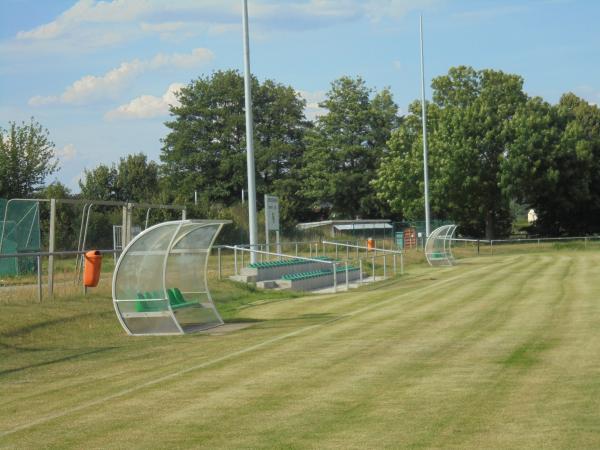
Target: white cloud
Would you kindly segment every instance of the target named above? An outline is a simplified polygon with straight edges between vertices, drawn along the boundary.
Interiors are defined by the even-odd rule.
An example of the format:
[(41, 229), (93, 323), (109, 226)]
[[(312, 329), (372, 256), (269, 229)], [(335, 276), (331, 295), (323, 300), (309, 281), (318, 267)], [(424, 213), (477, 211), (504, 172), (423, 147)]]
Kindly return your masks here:
[(149, 95), (143, 95), (132, 100), (128, 103), (122, 105), (117, 108), (106, 113), (105, 118), (109, 120), (124, 119), (142, 119), (168, 115), (170, 106), (179, 106), (179, 102), (176, 95), (184, 85), (180, 83), (173, 83), (168, 88), (166, 92), (160, 97)]
[(73, 144), (68, 144), (61, 149), (56, 150), (56, 156), (60, 159), (64, 161), (69, 161), (75, 158), (78, 154), (77, 150)]
[(35, 96), (31, 98), (30, 98), (28, 102), (29, 106), (33, 106), (35, 107), (40, 106), (44, 106), (50, 104), (55, 103), (59, 101), (59, 97), (55, 96)]
[(110, 70), (101, 76), (87, 75), (76, 81), (72, 85), (68, 86), (60, 96), (34, 96), (28, 102), (30, 106), (42, 106), (54, 103), (75, 104), (83, 104), (106, 98), (114, 98), (137, 77), (148, 70), (155, 70), (166, 67), (177, 68), (190, 68), (198, 66), (213, 59), (214, 55), (211, 51), (205, 48), (197, 48), (188, 54), (158, 54), (151, 59), (146, 61), (137, 59), (122, 63), (116, 68)]
[[(54, 20), (31, 29), (19, 31), (14, 39), (22, 45), (28, 45), (48, 50), (48, 46), (40, 47), (40, 42), (55, 42), (62, 51), (67, 44), (76, 49), (96, 48), (135, 38), (141, 34), (156, 33), (165, 38), (175, 38), (179, 34), (190, 37), (201, 32), (217, 33), (232, 31), (238, 32), (241, 19), (241, 6), (239, 0), (127, 0), (98, 1), (94, 0), (80, 0)], [(423, 10), (446, 0), (292, 0), (288, 2), (276, 2), (269, 0), (256, 0), (250, 3), (249, 12), (255, 31), (274, 30), (305, 30), (328, 26), (343, 22), (353, 21), (366, 17), (375, 22), (385, 19), (398, 19), (413, 10)]]
[(394, 69), (399, 71), (402, 70), (402, 64), (399, 60), (395, 60), (392, 62)]
[(314, 120), (319, 116), (324, 114), (328, 111), (324, 108), (319, 107), (319, 103), (325, 100), (326, 96), (326, 92), (322, 90), (312, 91), (307, 91), (299, 90), (298, 93), (306, 102), (305, 114), (308, 120)]

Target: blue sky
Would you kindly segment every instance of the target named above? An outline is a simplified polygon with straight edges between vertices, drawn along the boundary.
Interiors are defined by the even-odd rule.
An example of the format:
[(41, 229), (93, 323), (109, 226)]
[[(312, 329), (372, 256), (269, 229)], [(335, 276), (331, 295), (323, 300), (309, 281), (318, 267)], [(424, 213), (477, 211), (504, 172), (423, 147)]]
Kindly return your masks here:
[[(241, 1), (237, 0), (79, 0), (0, 0), (0, 126), (6, 128), (9, 121), (27, 120), (32, 116), (50, 131), (62, 168), (54, 177), (77, 191), (77, 181), (84, 169), (103, 163), (109, 164), (130, 153), (141, 152), (158, 161), (170, 103), (174, 103), (176, 90), (196, 77), (220, 69), (242, 69)], [(307, 116), (314, 117), (331, 81), (343, 75), (360, 75), (374, 88), (390, 87), (402, 111), (420, 95), (419, 64), (418, 15), (424, 15), (426, 74), (428, 80), (459, 64), (498, 69), (524, 76), (526, 92), (556, 103), (562, 93), (572, 91), (593, 103), (600, 103), (600, 1), (566, 0), (498, 1), (438, 0), (291, 0), (287, 1), (249, 0), (252, 70), (260, 79), (271, 78), (296, 88), (308, 101)]]

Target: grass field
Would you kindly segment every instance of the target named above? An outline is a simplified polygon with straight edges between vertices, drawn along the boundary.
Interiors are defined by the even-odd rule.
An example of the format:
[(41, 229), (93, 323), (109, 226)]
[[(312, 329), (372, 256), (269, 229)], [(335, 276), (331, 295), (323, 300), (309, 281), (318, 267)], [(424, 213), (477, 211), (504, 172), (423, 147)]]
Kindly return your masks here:
[(343, 295), (290, 297), (280, 293), (265, 294), (225, 283), (216, 286), (216, 294), (228, 320), (251, 326), (225, 333), (216, 328), (213, 333), (174, 337), (131, 338), (124, 334), (105, 295), (49, 301), (40, 305), (11, 303), (0, 307), (0, 447), (109, 448), (510, 448), (600, 448), (600, 252), (565, 250), (561, 251), (463, 259), (458, 267), (444, 269), (414, 268), (404, 277)]

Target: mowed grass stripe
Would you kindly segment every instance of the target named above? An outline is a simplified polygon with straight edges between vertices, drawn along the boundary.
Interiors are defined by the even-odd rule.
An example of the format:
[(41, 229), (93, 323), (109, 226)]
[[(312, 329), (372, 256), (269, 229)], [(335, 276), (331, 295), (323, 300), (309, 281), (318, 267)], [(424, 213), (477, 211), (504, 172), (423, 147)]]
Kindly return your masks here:
[[(205, 364), (201, 363), (198, 367), (189, 367), (174, 374), (169, 374), (160, 378), (151, 379), (147, 384), (141, 383), (136, 384), (131, 390), (117, 392), (117, 396), (126, 395), (134, 391), (163, 382), (168, 379), (174, 376), (179, 376), (182, 374), (205, 367)], [(426, 286), (417, 290), (416, 293), (425, 292), (440, 285), (457, 282), (464, 276), (469, 274), (461, 274)], [(266, 342), (259, 343), (258, 348), (288, 337), (308, 331), (315, 327), (323, 325), (322, 322), (293, 332), (287, 335), (281, 336)], [(208, 364), (215, 364), (237, 355), (237, 352), (232, 355), (227, 355), (224, 357), (208, 362)], [(41, 419), (42, 421), (61, 416), (65, 414), (63, 409), (63, 412), (51, 415)], [(361, 313), (366, 310), (378, 307), (378, 303), (367, 306), (357, 311)], [(93, 406), (99, 403), (112, 399), (114, 397), (106, 397), (98, 402), (94, 402), (88, 406)], [(81, 402), (77, 407), (76, 411), (86, 408), (87, 404), (81, 406)], [(483, 268), (476, 268), (475, 271), (479, 272), (488, 270), (485, 267)], [(244, 352), (253, 351), (255, 346), (244, 349)], [(25, 427), (33, 425), (35, 421), (30, 421)], [(400, 295), (405, 295), (412, 294), (412, 292), (408, 292)], [(151, 371), (146, 371), (146, 380), (148, 380), (147, 374)], [(393, 298), (388, 301), (395, 301), (397, 298)], [(331, 320), (338, 320), (338, 317)], [(127, 376), (123, 378), (127, 381)], [(117, 377), (116, 381), (120, 380)]]
[(177, 389), (177, 386), (174, 386), (175, 389)]
[[(571, 351), (594, 331), (593, 326), (599, 315), (588, 289), (582, 289), (597, 272), (590, 269), (597, 260), (589, 261), (578, 282), (567, 282), (580, 271), (579, 262), (569, 274), (567, 270), (573, 259), (526, 257), (510, 269), (494, 275), (495, 266), (461, 279), (464, 285), (453, 283), (398, 299), (392, 289), (372, 306), (348, 320), (338, 320), (309, 334), (278, 341), (259, 354), (251, 352), (178, 379), (175, 383), (143, 390), (119, 400), (114, 406), (97, 408), (52, 422), (13, 436), (15, 442), (44, 442), (49, 445), (102, 447), (113, 442), (147, 447), (184, 446), (224, 447), (349, 448), (382, 447), (537, 448), (562, 442), (562, 447), (576, 447), (580, 441), (595, 449), (593, 417), (598, 418), (597, 402), (588, 400), (586, 408), (572, 410), (566, 390), (558, 403), (567, 412), (549, 417), (573, 418), (559, 429), (572, 431), (568, 441), (553, 426), (561, 421), (547, 419), (539, 398), (528, 398), (529, 411), (536, 410), (536, 420), (519, 422), (506, 415), (506, 408), (518, 413), (520, 400), (514, 396), (529, 384), (549, 396), (550, 380), (561, 379), (571, 392), (594, 392), (594, 385), (580, 379), (581, 373), (592, 374), (594, 353), (578, 350), (592, 361), (584, 366), (575, 355), (569, 358), (584, 368), (568, 377), (568, 370), (557, 364), (551, 377), (533, 373), (548, 371), (548, 354), (561, 351), (561, 343), (567, 340)], [(534, 364), (511, 364), (528, 342), (546, 341), (550, 322), (558, 322), (560, 314), (568, 318), (556, 344), (535, 353)], [(585, 307), (560, 310), (572, 291), (585, 294)], [(588, 325), (575, 333), (577, 339), (565, 339), (584, 315)], [(556, 439), (540, 440), (530, 425), (536, 425)], [(281, 303), (275, 312), (266, 304), (268, 316), (287, 311)], [(306, 302), (311, 309), (317, 306), (312, 299)], [(78, 435), (77, 429), (85, 430), (85, 436)], [(577, 441), (583, 432), (587, 440)], [(436, 314), (435, 305), (445, 312)], [(371, 326), (379, 320), (381, 327)]]

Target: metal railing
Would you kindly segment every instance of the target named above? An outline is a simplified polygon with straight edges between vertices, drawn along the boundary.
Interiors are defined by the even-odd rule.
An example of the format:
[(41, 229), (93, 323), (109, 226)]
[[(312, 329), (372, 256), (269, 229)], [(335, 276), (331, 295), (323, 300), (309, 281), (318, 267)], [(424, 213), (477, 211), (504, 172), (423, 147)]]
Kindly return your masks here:
[[(74, 250), (72, 251), (35, 252), (29, 252), (6, 254), (0, 254), (0, 259), (15, 258), (21, 258), (32, 257), (36, 258), (36, 273), (37, 277), (36, 282), (38, 301), (41, 302), (43, 297), (42, 280), (42, 270), (41, 257), (68, 256), (77, 256), (84, 255), (89, 250)], [(54, 287), (54, 272), (49, 270), (48, 277), (48, 292), (51, 297), (53, 295)], [(98, 250), (103, 254), (109, 254), (121, 251), (111, 249), (109, 250)], [(84, 286), (84, 295), (86, 291)]]
[[(400, 274), (404, 275), (404, 256), (403, 251), (378, 248), (371, 248), (364, 246), (343, 242), (329, 241), (323, 240), (322, 242), (323, 246), (328, 245), (334, 245), (336, 258), (339, 257), (339, 248), (341, 247), (346, 249), (346, 260), (349, 260), (350, 253), (356, 254), (356, 259), (362, 263), (362, 259), (360, 257), (361, 250), (365, 250), (365, 257), (367, 260), (370, 256), (373, 270), (373, 277), (375, 277), (375, 259), (380, 256), (383, 260), (384, 279), (387, 275), (387, 255), (392, 255), (394, 275), (397, 273), (397, 255), (400, 259)], [(354, 249), (354, 251), (350, 252), (350, 249)], [(378, 251), (380, 255), (376, 255)]]
[[(334, 293), (337, 293), (337, 266), (341, 263), (337, 261), (330, 261), (326, 260), (287, 254), (282, 253), (265, 251), (248, 248), (250, 246), (237, 246), (239, 245), (230, 246), (224, 245), (220, 248), (226, 248), (234, 251), (234, 265), (235, 275), (239, 275), (238, 262), (238, 256), (237, 258), (238, 250), (242, 255), (245, 252), (260, 254), (267, 256), (274, 256), (280, 258), (298, 259), (299, 260), (324, 264), (328, 264), (332, 266), (333, 288)], [(345, 261), (345, 281), (346, 289), (349, 290), (349, 270), (348, 261)], [(360, 278), (362, 281), (362, 267)]]

